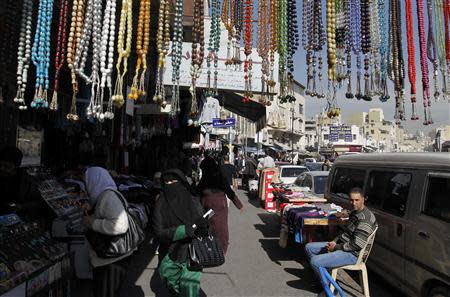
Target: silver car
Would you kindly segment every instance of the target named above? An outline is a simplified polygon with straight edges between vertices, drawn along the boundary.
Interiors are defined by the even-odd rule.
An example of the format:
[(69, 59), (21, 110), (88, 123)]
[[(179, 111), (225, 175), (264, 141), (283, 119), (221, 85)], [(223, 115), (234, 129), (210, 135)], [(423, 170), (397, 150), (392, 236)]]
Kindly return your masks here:
[(329, 171), (313, 171), (309, 172), (305, 172), (298, 176), (294, 183), (295, 185), (303, 188), (307, 191), (309, 191), (319, 197), (323, 197), (324, 195), (326, 185), (328, 179)]

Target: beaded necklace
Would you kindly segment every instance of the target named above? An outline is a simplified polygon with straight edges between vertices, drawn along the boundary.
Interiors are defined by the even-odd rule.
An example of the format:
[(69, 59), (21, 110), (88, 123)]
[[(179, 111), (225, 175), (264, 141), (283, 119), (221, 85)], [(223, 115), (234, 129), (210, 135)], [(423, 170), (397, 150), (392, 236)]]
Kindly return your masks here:
[(340, 110), (337, 106), (336, 97), (336, 82), (337, 78), (336, 63), (336, 36), (335, 32), (336, 28), (336, 0), (328, 0), (327, 3), (326, 15), (327, 19), (327, 42), (328, 46), (327, 51), (328, 75), (328, 81), (327, 104), (327, 116), (330, 118), (334, 118), (340, 116)]
[(418, 120), (418, 115), (416, 111), (416, 70), (415, 65), (414, 42), (413, 22), (412, 11), (412, 0), (406, 0), (406, 23), (407, 35), (408, 57), (408, 74), (409, 80), (411, 87), (410, 91), (411, 97), (412, 111), (411, 120)]
[(387, 90), (387, 72), (388, 52), (390, 47), (389, 42), (388, 27), (389, 23), (386, 19), (386, 6), (384, 0), (378, 0), (379, 23), (380, 25), (380, 48), (379, 52), (380, 56), (380, 89), (381, 93), (379, 99), (381, 102), (386, 102), (390, 97)]
[(274, 73), (275, 53), (278, 48), (278, 1), (274, 0), (271, 0), (270, 5), (270, 52), (269, 56), (270, 60), (270, 76), (267, 82), (270, 95), (269, 97), (269, 101), (267, 105), (271, 105), (270, 101), (273, 101), (273, 94), (275, 90), (276, 83), (274, 79)]
[(425, 34), (424, 13), (424, 7), (423, 0), (417, 0), (417, 10), (419, 34), (420, 50), (420, 57), (422, 76), (423, 96), (424, 116), (424, 120), (423, 125), (429, 125), (428, 102), (430, 101), (429, 88), (428, 66), (427, 61), (427, 47)]
[[(243, 24), (243, 13), (244, 5), (243, 0), (234, 0), (234, 20), (235, 38), (233, 56), (232, 60), (236, 70), (240, 69), (240, 66), (242, 63), (240, 55), (240, 47)], [(245, 0), (247, 2), (251, 0)]]
[(156, 85), (156, 89), (153, 101), (163, 106), (167, 104), (165, 100), (165, 89), (163, 83), (163, 75), (165, 62), (165, 58), (168, 52), (170, 42), (170, 38), (169, 9), (170, 8), (168, 0), (162, 0), (160, 3), (158, 23), (157, 43), (158, 59), (157, 74)]
[(67, 33), (68, 6), (69, 0), (61, 0), (60, 5), (60, 10), (58, 26), (57, 43), (55, 62), (55, 69), (54, 90), (51, 103), (50, 104), (50, 110), (55, 111), (58, 109), (57, 94), (59, 87), (59, 78), (61, 69), (65, 61), (65, 52), (66, 48), (65, 48)]
[(372, 66), (372, 70), (370, 78), (370, 96), (379, 95), (381, 94), (380, 87), (379, 55), (380, 45), (381, 41), (379, 23), (379, 18), (378, 5), (377, 1), (372, 1), (370, 4), (370, 26), (371, 46), (371, 50), (370, 63)]
[(261, 58), (261, 90), (260, 103), (267, 104), (267, 85), (266, 85), (269, 73), (269, 61), (268, 59), (270, 43), (269, 11), (268, 0), (259, 0), (258, 13), (258, 30), (257, 49), (258, 53)]
[(120, 18), (118, 35), (117, 42), (117, 49), (119, 56), (116, 65), (117, 77), (114, 90), (114, 94), (112, 98), (114, 105), (119, 108), (123, 106), (124, 102), (123, 87), (123, 83), (125, 75), (128, 69), (128, 59), (130, 55), (131, 51), (132, 35), (132, 0), (122, 0), (122, 4)]
[(252, 24), (253, 8), (253, 4), (251, 0), (245, 0), (245, 17), (244, 40), (244, 52), (245, 56), (244, 67), (244, 71), (245, 87), (244, 94), (242, 102), (246, 103), (250, 101), (251, 98), (253, 98), (252, 85), (251, 87), (252, 79), (252, 59), (248, 57), (251, 55), (253, 46), (252, 43)]
[(222, 8), (221, 19), (228, 33), (227, 52), (227, 59), (225, 63), (227, 70), (233, 64), (232, 53), (232, 49), (234, 52), (234, 0), (224, 0), (222, 4)]
[[(207, 58), (207, 67), (208, 69), (207, 74), (208, 96), (218, 96), (217, 84), (218, 66), (218, 53), (220, 45), (220, 14), (219, 16), (220, 8), (220, 0), (213, 0), (211, 3), (211, 21), (209, 41), (208, 50), (209, 52)], [(212, 72), (214, 72), (214, 80), (212, 85), (211, 83), (211, 76)], [(213, 63), (214, 71), (211, 71), (211, 67)]]
[(292, 85), (294, 77), (294, 55), (297, 50), (299, 46), (299, 37), (298, 32), (297, 21), (296, 0), (288, 0), (287, 5), (287, 53), (286, 60), (287, 76), (288, 92), (285, 97), (285, 101), (289, 102), (293, 102), (296, 100), (294, 94)]
[(357, 58), (357, 82), (355, 96), (359, 101), (362, 97), (361, 90), (361, 58), (360, 54), (361, 50), (361, 8), (359, 0), (350, 0), (350, 7), (351, 11), (350, 16), (351, 19), (350, 24), (350, 28), (352, 40), (352, 50), (354, 54)]
[[(427, 56), (429, 60), (433, 66), (433, 72), (434, 86), (435, 90), (433, 96), (434, 94), (435, 101), (438, 101), (440, 94), (438, 88), (438, 83), (437, 79), (438, 73), (438, 60), (436, 46), (433, 29), (433, 15), (432, 0), (427, 0), (428, 27), (427, 51)], [(429, 106), (431, 104), (431, 100), (428, 103)]]
[(280, 103), (287, 103), (286, 97), (288, 92), (288, 82), (286, 65), (287, 51), (287, 0), (279, 0), (278, 11), (278, 42), (279, 64), (279, 71), (280, 75), (279, 80), (280, 86), (279, 97)]
[(69, 35), (67, 49), (67, 63), (69, 68), (71, 72), (71, 78), (73, 93), (70, 110), (66, 117), (69, 121), (78, 121), (79, 117), (77, 113), (76, 103), (76, 99), (78, 92), (78, 83), (75, 70), (74, 61), (76, 55), (76, 51), (81, 40), (80, 37), (82, 33), (82, 30), (84, 19), (85, 0), (74, 0), (73, 3), (72, 9), (71, 26), (69, 31)]
[(180, 68), (182, 56), (183, 38), (183, 0), (176, 0), (175, 5), (175, 11), (174, 22), (173, 35), (171, 55), (172, 69), (172, 85), (173, 83), (172, 92), (172, 101), (171, 106), (170, 115), (173, 119), (180, 111), (179, 83), (180, 77)]
[(23, 5), (21, 21), (19, 42), (18, 51), (17, 81), (17, 92), (16, 97), (12, 100), (20, 105), (18, 105), (19, 110), (26, 110), (27, 108), (25, 101), (25, 95), (28, 77), (28, 71), (30, 62), (31, 46), (32, 15), (33, 11), (33, 0), (24, 0)]
[(444, 12), (444, 0), (434, 0), (434, 20), (435, 36), (436, 44), (437, 58), (439, 62), (439, 66), (442, 76), (442, 89), (444, 98), (448, 93), (447, 86), (447, 65), (445, 49), (444, 24), (443, 20)]
[(136, 51), (137, 59), (135, 75), (133, 81), (130, 92), (128, 98), (132, 100), (137, 100), (141, 97), (145, 95), (145, 76), (147, 69), (147, 62), (146, 58), (147, 56), (150, 37), (149, 35), (150, 31), (150, 7), (151, 5), (150, 0), (141, 0), (140, 3), (139, 16), (137, 28)]
[(347, 15), (346, 17), (347, 9), (344, 3), (347, 1), (341, 0), (336, 0), (336, 26), (335, 31), (336, 53), (336, 64), (337, 62), (336, 71), (336, 79), (340, 86), (344, 79), (346, 79), (346, 57), (345, 52), (347, 35), (346, 31), (347, 29), (346, 25)]
[(344, 6), (346, 11), (345, 20), (346, 36), (345, 34), (346, 43), (345, 45), (346, 59), (347, 72), (346, 76), (348, 81), (347, 82), (347, 89), (345, 95), (346, 99), (353, 99), (354, 97), (352, 90), (352, 83), (351, 79), (352, 75), (352, 71), (351, 67), (352, 63), (352, 58), (351, 54), (352, 50), (352, 42), (351, 33), (350, 28), (351, 30), (350, 24), (351, 26), (352, 11), (351, 9), (352, 7), (349, 0), (345, 0), (344, 2)]
[(194, 0), (194, 16), (193, 21), (192, 44), (192, 58), (191, 73), (192, 83), (190, 89), (191, 94), (192, 98), (190, 114), (191, 120), (190, 118), (189, 124), (198, 124), (193, 121), (197, 116), (198, 114), (198, 107), (196, 89), (196, 82), (199, 77), (201, 73), (201, 69), (204, 57), (204, 7), (203, 0)]
[(396, 95), (396, 105), (394, 118), (397, 120), (397, 123), (405, 119), (404, 110), (404, 101), (403, 97), (404, 93), (404, 66), (402, 54), (402, 48), (401, 27), (401, 23), (400, 16), (401, 18), (400, 4), (398, 0), (391, 0), (391, 27), (392, 65), (392, 76), (394, 83), (394, 87)]
[(370, 76), (369, 72), (370, 70), (370, 53), (371, 49), (370, 22), (370, 0), (361, 0), (361, 22), (362, 48), (362, 52), (364, 55), (364, 71), (365, 69), (364, 78), (365, 83), (364, 94), (362, 97), (363, 100), (370, 101), (372, 100), (370, 93), (370, 80), (369, 82)]
[[(115, 25), (116, 21), (115, 17), (116, 9), (116, 0), (107, 0), (103, 21), (101, 38), (100, 66), (100, 72), (101, 76), (100, 83), (100, 101), (99, 105), (103, 107), (106, 87), (108, 91), (108, 96), (112, 96), (112, 72), (114, 61), (114, 55)], [(107, 105), (107, 109), (103, 118), (112, 120), (114, 118), (113, 105), (113, 100), (109, 99)]]
[(53, 0), (41, 0), (39, 4), (38, 19), (31, 55), (32, 61), (36, 68), (36, 89), (34, 98), (31, 104), (31, 108), (48, 108), (47, 94), (49, 86), (48, 71), (50, 60), (50, 36), (53, 8)]

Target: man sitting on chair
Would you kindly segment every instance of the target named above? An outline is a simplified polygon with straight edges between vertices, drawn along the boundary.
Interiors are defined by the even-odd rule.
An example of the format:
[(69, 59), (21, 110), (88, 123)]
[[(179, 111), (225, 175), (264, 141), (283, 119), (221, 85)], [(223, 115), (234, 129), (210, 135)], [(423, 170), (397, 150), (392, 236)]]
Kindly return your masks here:
[[(345, 227), (343, 232), (332, 241), (328, 242), (322, 242), (308, 243), (305, 247), (306, 252), (310, 260), (311, 267), (320, 279), (319, 267), (330, 269), (343, 266), (356, 264), (360, 251), (365, 245), (369, 236), (373, 233), (377, 226), (375, 215), (365, 206), (365, 199), (364, 194), (361, 188), (355, 187), (350, 190), (349, 195), (354, 210), (350, 213), (348, 224)], [(329, 286), (326, 283), (322, 285)]]

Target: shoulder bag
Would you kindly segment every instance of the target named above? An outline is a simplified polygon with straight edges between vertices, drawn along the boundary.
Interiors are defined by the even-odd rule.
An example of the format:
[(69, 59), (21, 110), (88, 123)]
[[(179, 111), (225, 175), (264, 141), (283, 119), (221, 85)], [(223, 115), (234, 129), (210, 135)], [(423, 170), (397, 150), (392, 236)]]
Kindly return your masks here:
[(201, 270), (202, 268), (215, 267), (221, 266), (225, 261), (224, 253), (222, 248), (219, 243), (217, 238), (213, 234), (206, 237), (193, 238), (191, 243), (189, 245), (189, 253), (190, 259), (188, 267), (191, 270)]

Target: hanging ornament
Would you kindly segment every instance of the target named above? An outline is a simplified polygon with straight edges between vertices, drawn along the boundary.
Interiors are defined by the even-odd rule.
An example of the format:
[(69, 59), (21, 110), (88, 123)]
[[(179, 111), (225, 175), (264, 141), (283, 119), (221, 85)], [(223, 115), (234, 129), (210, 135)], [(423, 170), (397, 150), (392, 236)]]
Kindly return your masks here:
[(83, 25), (84, 20), (85, 0), (74, 0), (73, 3), (72, 9), (71, 26), (69, 32), (68, 42), (67, 49), (67, 63), (71, 73), (71, 78), (73, 93), (70, 110), (66, 117), (69, 121), (78, 121), (79, 117), (77, 113), (76, 102), (78, 91), (78, 83), (76, 74), (75, 70), (74, 61), (76, 54), (77, 49), (81, 39), (80, 37), (82, 33)]
[(252, 42), (252, 38), (253, 30), (252, 32), (253, 5), (252, 0), (245, 0), (245, 17), (244, 40), (244, 52), (245, 56), (244, 67), (244, 74), (245, 86), (244, 95), (242, 101), (247, 104), (253, 97), (252, 86), (252, 67), (253, 63), (251, 58), (248, 57), (251, 55), (253, 46)]
[(370, 97), (381, 95), (380, 82), (380, 55), (379, 57), (381, 39), (380, 34), (379, 11), (379, 5), (377, 1), (371, 1), (369, 5), (370, 5), (370, 28), (371, 44), (370, 65), (372, 65), (372, 69), (370, 77)]
[(447, 63), (445, 49), (445, 35), (444, 22), (443, 20), (445, 16), (445, 12), (444, 8), (445, 0), (434, 0), (434, 4), (433, 9), (434, 13), (435, 43), (438, 63), (442, 78), (442, 94), (444, 98), (448, 95), (447, 76)]
[(406, 0), (406, 25), (408, 53), (408, 73), (409, 81), (411, 86), (410, 91), (411, 97), (412, 111), (411, 120), (416, 120), (419, 118), (416, 110), (416, 73), (415, 62), (414, 39), (413, 25), (412, 6), (412, 0)]
[[(113, 95), (112, 92), (112, 72), (114, 63), (115, 29), (116, 17), (115, 19), (116, 7), (116, 0), (107, 0), (103, 20), (101, 38), (100, 61), (100, 96), (98, 105), (103, 107), (105, 95), (105, 92), (108, 91), (108, 97)], [(107, 108), (103, 118), (111, 120), (114, 118), (113, 105), (113, 100), (109, 99), (107, 104)]]
[(273, 101), (273, 94), (275, 93), (275, 89), (276, 83), (274, 79), (275, 52), (277, 52), (278, 48), (278, 1), (271, 0), (270, 5), (270, 52), (269, 56), (270, 60), (270, 73), (268, 82), (267, 82), (270, 95), (268, 105), (271, 105), (270, 101)]
[(346, 53), (347, 43), (347, 36), (348, 26), (347, 22), (348, 18), (347, 14), (348, 12), (348, 0), (336, 0), (336, 27), (335, 31), (336, 53), (336, 61), (337, 65), (336, 70), (336, 79), (340, 87), (343, 81), (347, 78), (347, 72), (346, 61), (347, 57)]
[[(433, 13), (432, 0), (427, 0), (428, 25), (427, 53), (427, 57), (433, 66), (434, 94), (435, 101), (439, 100), (440, 93), (438, 87), (438, 61), (437, 52), (434, 34), (433, 29)], [(431, 112), (430, 108), (431, 100), (428, 100), (428, 111)]]
[(69, 4), (69, 0), (61, 0), (60, 5), (60, 9), (58, 26), (57, 43), (55, 62), (55, 67), (54, 90), (52, 100), (50, 104), (50, 110), (55, 111), (58, 109), (57, 93), (59, 88), (59, 82), (60, 72), (65, 61), (66, 46), (67, 38), (67, 25)]
[(431, 124), (432, 122), (431, 116), (428, 109), (430, 104), (429, 83), (429, 77), (427, 57), (427, 47), (425, 33), (425, 26), (424, 5), (423, 0), (417, 0), (417, 11), (419, 35), (420, 51), (420, 55), (422, 78), (423, 96), (424, 116), (424, 120), (423, 124), (426, 125)]
[(193, 19), (192, 42), (192, 56), (191, 73), (192, 82), (189, 90), (192, 98), (190, 114), (191, 119), (189, 123), (198, 124), (194, 121), (198, 114), (198, 107), (196, 86), (196, 82), (200, 75), (204, 57), (204, 4), (203, 0), (194, 0), (194, 14)]
[(362, 45), (362, 52), (364, 55), (364, 71), (365, 69), (364, 78), (364, 94), (362, 97), (363, 100), (368, 101), (372, 100), (371, 96), (370, 85), (370, 57), (371, 51), (370, 20), (370, 0), (361, 0), (361, 31), (362, 39), (361, 38)]
[(28, 78), (28, 71), (30, 63), (31, 51), (31, 36), (32, 24), (33, 4), (33, 0), (24, 0), (23, 4), (21, 21), (20, 30), (20, 34), (18, 50), (17, 82), (17, 92), (16, 97), (12, 100), (16, 103), (18, 103), (19, 110), (26, 110), (27, 108), (25, 101), (25, 95)]
[(234, 30), (235, 34), (234, 37), (233, 54), (232, 61), (235, 68), (233, 69), (238, 70), (242, 69), (241, 68), (242, 60), (241, 62), (240, 51), (241, 38), (243, 26), (243, 11), (244, 5), (243, 1), (249, 2), (248, 1), (250, 0), (234, 0), (234, 19), (233, 24), (234, 22)]
[(445, 93), (448, 101), (450, 102), (450, 27), (450, 0), (444, 0), (444, 25), (445, 31), (444, 29), (445, 36), (444, 41), (445, 39), (446, 64), (447, 68), (445, 69), (446, 73), (447, 74), (443, 76), (446, 80), (444, 84), (445, 88)]
[(293, 89), (294, 77), (294, 55), (297, 50), (299, 46), (299, 39), (297, 21), (296, 0), (287, 0), (287, 32), (286, 36), (287, 40), (286, 66), (287, 76), (287, 93), (284, 100), (290, 103), (295, 102), (296, 98), (295, 98)]
[[(207, 63), (207, 87), (208, 89), (207, 96), (218, 96), (217, 84), (218, 66), (218, 54), (220, 43), (220, 1), (216, 0), (211, 1), (211, 20), (209, 40), (208, 48)], [(211, 75), (214, 74), (213, 83), (211, 83)], [(214, 66), (214, 69), (210, 68)]]
[(351, 17), (350, 24), (350, 28), (352, 40), (352, 53), (356, 56), (357, 64), (357, 78), (356, 85), (355, 98), (359, 100), (362, 99), (361, 86), (361, 76), (362, 72), (361, 55), (360, 56), (361, 50), (361, 8), (359, 0), (350, 0), (350, 7), (351, 12), (350, 13)]
[(337, 107), (336, 88), (337, 88), (336, 83), (337, 78), (336, 73), (336, 36), (335, 32), (336, 28), (336, 0), (328, 0), (327, 3), (326, 15), (327, 19), (327, 46), (328, 80), (327, 105), (326, 109), (328, 118), (332, 118), (339, 117), (340, 113), (340, 108)]
[(128, 70), (128, 59), (130, 55), (131, 51), (132, 35), (132, 23), (133, 19), (132, 10), (132, 0), (122, 0), (122, 4), (120, 18), (118, 36), (117, 41), (117, 45), (118, 59), (116, 65), (117, 77), (114, 89), (114, 95), (112, 96), (112, 100), (114, 104), (117, 108), (121, 108), (125, 101), (123, 86), (124, 78)]
[(388, 53), (390, 48), (389, 41), (389, 22), (386, 18), (386, 9), (385, 0), (378, 0), (379, 23), (380, 25), (380, 47), (379, 51), (380, 59), (380, 77), (379, 88), (381, 93), (379, 99), (381, 102), (385, 102), (390, 99), (387, 89), (387, 80), (388, 74), (387, 76), (388, 62)]
[(40, 0), (39, 7), (37, 24), (33, 46), (31, 52), (31, 59), (36, 68), (36, 88), (34, 98), (30, 105), (33, 108), (43, 108), (45, 109), (49, 107), (47, 95), (49, 87), (48, 69), (50, 62), (50, 35), (53, 10), (53, 0)]
[(180, 111), (180, 97), (179, 93), (180, 67), (182, 58), (183, 36), (183, 0), (176, 0), (175, 5), (175, 11), (174, 22), (173, 35), (171, 55), (172, 69), (172, 99), (171, 106), (170, 115), (173, 119)]
[(259, 102), (266, 105), (268, 101), (267, 95), (268, 91), (267, 81), (270, 70), (269, 60), (270, 38), (270, 29), (269, 22), (270, 18), (269, 11), (268, 0), (259, 0), (258, 11), (258, 30), (257, 49), (258, 53), (261, 58), (261, 94)]
[(345, 51), (347, 71), (346, 73), (347, 83), (347, 89), (345, 95), (346, 99), (353, 99), (354, 97), (352, 90), (352, 55), (351, 57), (352, 49), (352, 44), (351, 27), (352, 19), (351, 21), (352, 15), (352, 7), (350, 4), (350, 0), (344, 0), (344, 8), (346, 12), (345, 15), (345, 29), (346, 27), (345, 36)]
[(139, 16), (137, 28), (136, 51), (137, 59), (135, 75), (133, 81), (130, 93), (127, 97), (132, 100), (137, 100), (142, 97), (146, 94), (145, 80), (145, 76), (147, 71), (147, 56), (149, 44), (150, 36), (150, 9), (151, 5), (150, 0), (141, 0), (140, 5)]
[(286, 98), (288, 90), (287, 91), (288, 84), (286, 63), (287, 53), (287, 0), (279, 0), (278, 7), (278, 27), (277, 31), (278, 35), (278, 42), (279, 64), (279, 84), (280, 88), (279, 93), (279, 99), (280, 103), (285, 103), (287, 102)]
[(163, 76), (165, 64), (165, 59), (168, 52), (169, 47), (170, 43), (170, 22), (169, 13), (170, 5), (168, 0), (162, 0), (160, 3), (158, 23), (157, 43), (158, 61), (157, 67), (156, 90), (153, 99), (154, 102), (162, 106), (166, 106), (165, 91), (163, 81)]
[(226, 29), (228, 34), (227, 51), (227, 59), (225, 63), (228, 70), (233, 63), (234, 43), (234, 22), (235, 24), (234, 15), (234, 0), (223, 0), (222, 6), (221, 19)]

